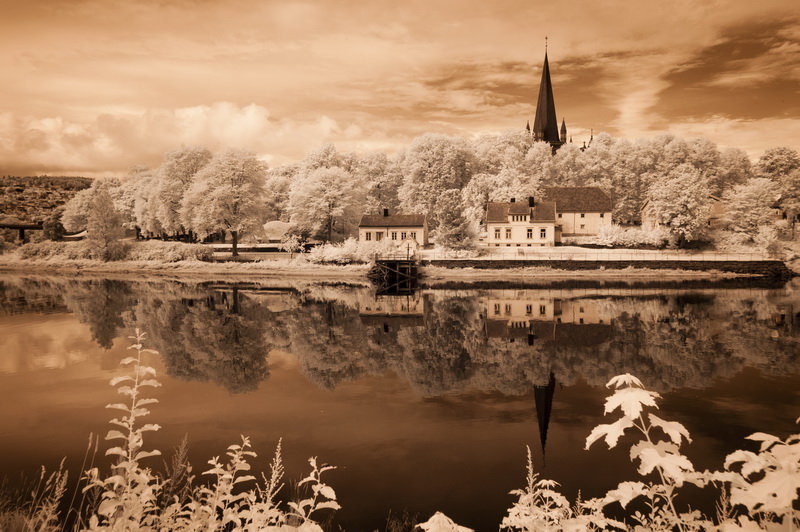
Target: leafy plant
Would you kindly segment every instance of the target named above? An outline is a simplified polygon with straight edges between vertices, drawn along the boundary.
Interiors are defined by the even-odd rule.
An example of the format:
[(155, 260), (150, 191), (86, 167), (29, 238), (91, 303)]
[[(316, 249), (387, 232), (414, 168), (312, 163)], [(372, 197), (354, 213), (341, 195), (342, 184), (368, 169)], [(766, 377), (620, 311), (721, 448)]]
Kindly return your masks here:
[[(624, 508), (637, 498), (644, 503), (644, 511), (636, 510), (630, 518), (636, 531), (752, 530), (795, 529), (800, 525), (800, 511), (796, 510), (800, 480), (800, 434), (790, 436), (785, 440), (763, 433), (752, 434), (748, 439), (760, 442), (760, 452), (740, 450), (729, 455), (725, 462), (726, 471), (698, 472), (688, 458), (680, 453), (680, 444), (691, 441), (688, 431), (679, 423), (664, 420), (647, 410), (657, 408), (658, 394), (645, 389), (637, 377), (627, 374), (613, 377), (606, 386), (615, 390), (605, 403), (605, 415), (619, 410), (620, 416), (615, 422), (596, 426), (586, 439), (586, 450), (601, 439), (612, 449), (631, 428), (642, 438), (631, 446), (630, 455), (644, 481), (625, 481), (602, 497), (578, 502), (570, 509), (564, 497), (556, 491), (558, 483), (539, 479), (533, 471), (529, 448), (528, 458), (527, 487), (512, 491), (518, 498), (504, 519), (501, 528), (526, 531), (539, 530), (584, 530), (618, 528), (630, 529), (630, 525), (607, 518), (604, 513), (607, 506), (618, 503)], [(699, 511), (680, 511), (676, 502), (677, 492), (687, 483), (703, 486), (713, 484), (720, 487), (720, 500), (715, 518), (706, 517)]]

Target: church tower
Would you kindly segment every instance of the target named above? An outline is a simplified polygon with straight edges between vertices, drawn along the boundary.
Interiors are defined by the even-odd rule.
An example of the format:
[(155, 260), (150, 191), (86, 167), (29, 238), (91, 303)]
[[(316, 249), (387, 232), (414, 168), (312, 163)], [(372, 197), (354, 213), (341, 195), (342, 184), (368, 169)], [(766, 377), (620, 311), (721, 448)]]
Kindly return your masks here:
[(567, 133), (565, 121), (562, 121), (561, 130), (559, 131), (553, 93), (547, 52), (546, 51), (540, 84), (536, 112), (533, 127), (533, 136), (535, 141), (540, 141), (549, 142), (555, 151), (566, 142)]

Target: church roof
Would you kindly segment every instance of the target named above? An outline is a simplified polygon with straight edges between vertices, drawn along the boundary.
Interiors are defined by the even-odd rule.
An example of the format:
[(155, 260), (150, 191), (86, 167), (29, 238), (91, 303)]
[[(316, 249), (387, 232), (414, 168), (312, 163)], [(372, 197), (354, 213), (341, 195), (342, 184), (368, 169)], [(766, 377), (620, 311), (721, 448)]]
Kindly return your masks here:
[(610, 196), (600, 188), (588, 186), (589, 187), (544, 187), (544, 201), (551, 201), (556, 203), (557, 212), (612, 212), (612, 202)]
[(490, 202), (487, 204), (486, 223), (509, 223), (509, 215), (526, 215), (530, 216), (530, 221), (543, 222), (554, 222), (556, 217), (556, 205), (552, 202), (536, 202), (533, 208), (526, 202)]
[(542, 73), (533, 128), (534, 135), (536, 140), (546, 141), (556, 145), (561, 145), (554, 100), (548, 58), (545, 52), (544, 63)]

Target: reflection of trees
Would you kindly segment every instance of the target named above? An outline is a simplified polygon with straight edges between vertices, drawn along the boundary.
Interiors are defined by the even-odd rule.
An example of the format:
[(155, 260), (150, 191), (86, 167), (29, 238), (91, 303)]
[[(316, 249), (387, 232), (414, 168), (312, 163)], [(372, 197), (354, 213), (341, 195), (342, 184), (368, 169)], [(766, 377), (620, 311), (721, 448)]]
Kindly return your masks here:
[(157, 295), (140, 302), (137, 306), (135, 320), (140, 329), (147, 331), (151, 346), (161, 353), (168, 373), (172, 376), (187, 380), (212, 381), (235, 393), (253, 390), (268, 376), (267, 355), (268, 351), (264, 333), (265, 322), (261, 318), (258, 306), (234, 289), (230, 292), (213, 292), (202, 297), (197, 297), (161, 300)]
[[(424, 315), (359, 316), (359, 308), (375, 307), (373, 293), (361, 287), (307, 285), (285, 290), (239, 291), (225, 285), (217, 289), (165, 281), (133, 283), (109, 280), (15, 279), (9, 276), (1, 286), (5, 297), (63, 301), (90, 328), (96, 341), (107, 349), (115, 337), (136, 327), (148, 333), (149, 345), (160, 351), (169, 374), (180, 378), (216, 382), (234, 393), (253, 389), (268, 376), (267, 353), (276, 347), (295, 353), (306, 378), (329, 390), (345, 381), (392, 371), (408, 380), (414, 388), (429, 396), (468, 388), (512, 394), (529, 393), (534, 385), (547, 385), (551, 371), (565, 385), (581, 380), (600, 387), (614, 375), (627, 372), (639, 376), (651, 389), (698, 388), (752, 366), (771, 374), (792, 374), (800, 368), (800, 326), (795, 295), (762, 290), (624, 294), (611, 297), (594, 295), (598, 319), (593, 323), (537, 321), (523, 337), (490, 333), (484, 294), (477, 291), (425, 291)], [(542, 298), (542, 293), (533, 292), (519, 297)]]
[(129, 284), (125, 282), (112, 280), (91, 280), (78, 282), (68, 282), (65, 287), (65, 300), (80, 322), (88, 324), (92, 333), (92, 337), (103, 349), (110, 349), (114, 340), (124, 326), (123, 313), (130, 308), (132, 295)]

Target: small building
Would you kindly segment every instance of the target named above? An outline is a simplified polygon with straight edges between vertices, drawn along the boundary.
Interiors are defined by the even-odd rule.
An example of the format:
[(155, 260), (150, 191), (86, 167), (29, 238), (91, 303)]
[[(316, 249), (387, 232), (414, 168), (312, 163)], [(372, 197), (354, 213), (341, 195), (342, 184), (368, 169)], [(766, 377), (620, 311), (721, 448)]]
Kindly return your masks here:
[(582, 187), (544, 187), (543, 201), (556, 203), (556, 225), (560, 227), (562, 236), (596, 236), (600, 231), (602, 227), (611, 226), (612, 222), (612, 201), (609, 195), (599, 187), (586, 186)]
[(534, 198), (528, 198), (528, 202), (516, 202), (514, 198), (509, 202), (491, 202), (487, 203), (486, 220), (486, 244), (490, 247), (530, 247), (551, 246), (560, 241), (560, 236), (557, 232), (556, 221), (556, 205), (551, 202), (534, 202)]
[(358, 226), (359, 241), (364, 242), (389, 240), (395, 242), (398, 247), (410, 244), (415, 248), (427, 246), (429, 242), (429, 234), (427, 216), (420, 214), (400, 214), (390, 215), (388, 209), (384, 209), (383, 215), (363, 215)]

